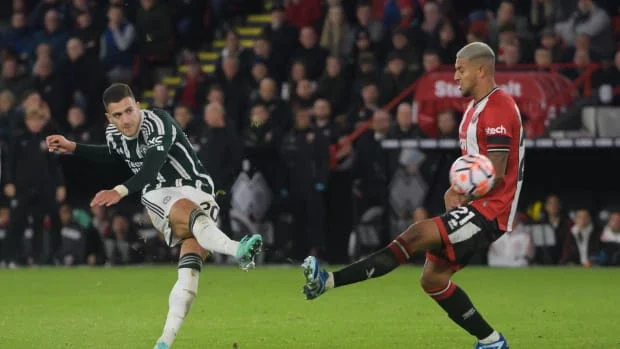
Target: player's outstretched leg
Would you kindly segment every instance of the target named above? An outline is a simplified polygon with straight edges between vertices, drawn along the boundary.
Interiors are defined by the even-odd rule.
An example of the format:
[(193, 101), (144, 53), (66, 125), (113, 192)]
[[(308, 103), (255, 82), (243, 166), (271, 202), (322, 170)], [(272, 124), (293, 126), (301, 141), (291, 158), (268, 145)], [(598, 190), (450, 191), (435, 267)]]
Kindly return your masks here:
[(220, 253), (226, 254), (237, 258), (242, 269), (247, 270), (255, 266), (255, 256), (262, 251), (262, 238), (258, 233), (251, 236), (245, 236), (238, 242), (229, 238), (226, 234), (219, 229), (214, 221), (201, 208), (196, 208), (190, 213), (189, 226), (191, 231), (198, 241), (204, 248)]
[(185, 319), (196, 296), (198, 289), (199, 276), (203, 262), (208, 253), (199, 245), (195, 239), (187, 239), (182, 243), (178, 268), (178, 278), (170, 293), (169, 300), (169, 310), (162, 334), (155, 345), (154, 349), (168, 349), (172, 346), (173, 342)]
[(317, 259), (311, 256), (306, 258), (302, 266), (306, 280), (303, 290), (307, 299), (313, 299), (321, 295), (329, 289), (339, 287), (385, 275), (407, 261), (414, 252), (440, 246), (442, 242), (439, 230), (434, 220), (425, 220), (412, 225), (386, 247), (358, 261), (332, 273), (322, 269)]
[(509, 349), (508, 344), (504, 337), (490, 326), (474, 306), (465, 292), (451, 280), (454, 271), (450, 268), (448, 264), (437, 261), (433, 261), (427, 254), (427, 258), (421, 278), (421, 285), (425, 292), (435, 300), (455, 323), (472, 335), (478, 339), (474, 349)]
[(206, 250), (228, 255), (237, 258), (242, 269), (247, 270), (255, 265), (254, 260), (256, 255), (262, 251), (262, 238), (258, 233), (251, 236), (246, 236), (240, 241), (236, 241), (231, 239), (223, 232), (218, 228), (216, 223), (210, 215), (214, 212), (207, 213), (192, 201), (185, 199), (181, 199), (174, 204), (170, 212), (169, 219), (172, 230), (177, 237), (181, 238), (194, 237), (200, 246)]

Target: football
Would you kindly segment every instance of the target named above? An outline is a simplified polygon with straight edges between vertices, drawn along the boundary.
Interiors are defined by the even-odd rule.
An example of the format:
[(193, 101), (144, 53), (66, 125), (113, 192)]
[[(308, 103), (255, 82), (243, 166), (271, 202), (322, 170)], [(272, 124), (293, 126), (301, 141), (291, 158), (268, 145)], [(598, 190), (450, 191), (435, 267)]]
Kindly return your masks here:
[(493, 186), (496, 172), (492, 162), (486, 156), (479, 154), (468, 154), (460, 157), (452, 164), (450, 171), (450, 183), (453, 190), (459, 193), (474, 197), (479, 197), (488, 193)]

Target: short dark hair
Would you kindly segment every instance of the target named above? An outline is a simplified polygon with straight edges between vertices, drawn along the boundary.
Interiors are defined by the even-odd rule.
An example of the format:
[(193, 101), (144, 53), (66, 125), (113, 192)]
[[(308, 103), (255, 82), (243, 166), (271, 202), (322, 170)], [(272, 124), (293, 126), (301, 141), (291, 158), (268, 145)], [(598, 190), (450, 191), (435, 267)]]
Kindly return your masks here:
[(102, 97), (103, 103), (106, 109), (110, 103), (114, 103), (118, 102), (127, 97), (130, 97), (135, 100), (134, 94), (131, 89), (127, 84), (119, 83), (114, 83), (107, 88), (104, 92)]

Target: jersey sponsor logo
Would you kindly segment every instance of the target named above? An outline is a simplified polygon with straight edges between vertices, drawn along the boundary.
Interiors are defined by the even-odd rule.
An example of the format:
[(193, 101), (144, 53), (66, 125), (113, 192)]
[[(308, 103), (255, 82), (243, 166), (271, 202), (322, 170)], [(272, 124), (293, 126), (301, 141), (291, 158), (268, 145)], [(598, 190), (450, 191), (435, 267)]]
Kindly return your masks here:
[(505, 127), (502, 125), (501, 125), (497, 127), (489, 127), (485, 128), (485, 131), (486, 135), (492, 136), (493, 135), (506, 135), (507, 131)]

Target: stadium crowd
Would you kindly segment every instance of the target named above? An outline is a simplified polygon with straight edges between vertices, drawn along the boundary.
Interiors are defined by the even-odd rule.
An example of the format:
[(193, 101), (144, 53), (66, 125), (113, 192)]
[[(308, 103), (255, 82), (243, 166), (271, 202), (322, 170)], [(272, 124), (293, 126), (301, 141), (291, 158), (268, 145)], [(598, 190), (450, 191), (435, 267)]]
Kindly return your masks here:
[[(269, 20), (247, 46), (237, 28), (246, 25), (247, 14), (264, 12), (267, 5), (258, 0), (110, 1), (70, 0), (13, 0), (0, 3), (0, 140), (2, 148), (2, 206), (0, 210), (0, 260), (3, 266), (26, 264), (117, 264), (170, 261), (174, 258), (137, 204), (115, 209), (89, 209), (86, 193), (65, 179), (74, 168), (68, 159), (49, 153), (43, 141), (48, 134), (59, 132), (80, 143), (103, 143), (106, 121), (100, 95), (108, 82), (128, 82), (148, 107), (166, 109), (186, 132), (216, 184), (224, 230), (239, 235), (252, 230), (264, 234), (269, 247), (265, 260), (278, 262), (313, 254), (338, 263), (383, 245), (408, 224), (443, 211), (443, 194), (448, 184), (448, 168), (459, 153), (443, 150), (384, 150), (382, 139), (457, 139), (460, 113), (450, 109), (437, 112), (432, 133), (418, 126), (410, 95), (388, 110), (381, 109), (424, 74), (454, 63), (456, 51), (469, 41), (486, 41), (497, 51), (498, 69), (513, 70), (527, 63), (544, 72), (553, 63), (574, 63), (560, 72), (575, 80), (590, 62), (602, 64), (591, 78), (594, 89), (620, 85), (620, 38), (617, 23), (620, 9), (615, 1), (565, 0), (498, 1), (403, 0), (341, 1), (300, 0), (270, 1)], [(522, 212), (517, 229), (495, 244), (479, 262), (510, 267), (534, 264), (620, 264), (620, 210), (610, 209), (601, 214), (585, 208), (569, 213), (561, 207), (561, 198), (551, 194), (540, 208)], [(214, 40), (223, 40), (211, 72), (204, 72), (200, 52), (214, 48)], [(351, 145), (343, 137), (368, 120), (373, 125)], [(177, 73), (184, 66), (180, 84), (168, 84), (163, 77)], [(330, 147), (338, 144), (335, 163), (330, 163)], [(603, 98), (606, 104), (620, 105), (619, 97)], [(574, 122), (559, 117), (559, 127)]]

